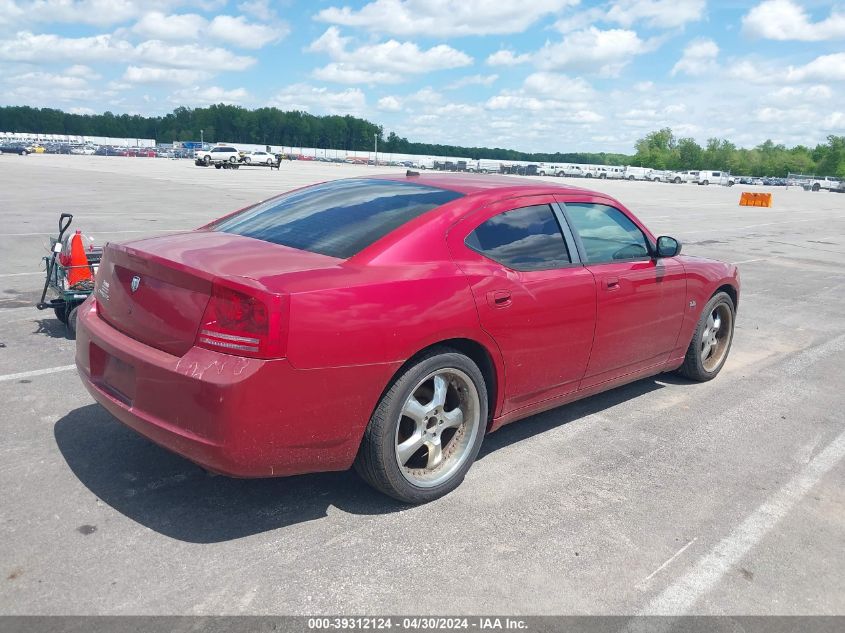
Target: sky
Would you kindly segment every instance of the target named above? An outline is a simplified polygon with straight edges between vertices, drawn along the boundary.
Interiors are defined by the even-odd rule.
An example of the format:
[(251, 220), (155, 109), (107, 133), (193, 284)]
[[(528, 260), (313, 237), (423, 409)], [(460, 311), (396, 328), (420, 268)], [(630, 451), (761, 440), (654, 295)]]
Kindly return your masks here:
[(636, 139), (664, 126), (704, 143), (710, 137), (726, 138), (748, 148), (770, 139), (788, 146), (821, 142), (830, 134), (845, 135), (845, 4), (790, 0), (729, 1), (685, 0), (375, 0), (0, 0), (0, 105), (29, 105), (82, 113), (100, 112), (164, 114), (179, 106), (195, 107), (223, 102), (251, 108), (267, 106), (364, 117), (410, 140), (470, 146), (506, 147), (526, 151), (632, 151)]

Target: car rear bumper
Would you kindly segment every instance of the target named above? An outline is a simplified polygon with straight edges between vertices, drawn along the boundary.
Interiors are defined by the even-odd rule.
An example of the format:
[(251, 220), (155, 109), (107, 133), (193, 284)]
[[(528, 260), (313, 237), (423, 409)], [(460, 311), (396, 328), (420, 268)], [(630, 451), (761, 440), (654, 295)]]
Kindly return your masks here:
[(97, 315), (95, 302), (89, 299), (78, 310), (76, 363), (83, 382), (91, 395), (117, 419), (152, 441), (212, 471), (236, 477), (263, 477), (348, 469), (353, 461), (364, 429), (386, 381), (393, 370), (385, 365), (374, 366), (297, 370), (285, 359), (261, 360), (238, 357), (195, 347), (179, 358), (142, 343), (116, 330)]

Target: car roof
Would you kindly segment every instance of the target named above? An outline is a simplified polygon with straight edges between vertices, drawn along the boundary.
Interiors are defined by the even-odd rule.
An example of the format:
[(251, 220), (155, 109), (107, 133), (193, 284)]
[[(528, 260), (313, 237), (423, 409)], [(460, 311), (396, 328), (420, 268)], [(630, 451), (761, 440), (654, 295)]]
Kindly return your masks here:
[(414, 175), (402, 174), (383, 174), (370, 176), (366, 178), (391, 180), (425, 185), (458, 192), (465, 195), (482, 194), (498, 194), (504, 197), (515, 195), (582, 193), (589, 193), (606, 197), (602, 194), (569, 185), (531, 178), (504, 175), (410, 172)]

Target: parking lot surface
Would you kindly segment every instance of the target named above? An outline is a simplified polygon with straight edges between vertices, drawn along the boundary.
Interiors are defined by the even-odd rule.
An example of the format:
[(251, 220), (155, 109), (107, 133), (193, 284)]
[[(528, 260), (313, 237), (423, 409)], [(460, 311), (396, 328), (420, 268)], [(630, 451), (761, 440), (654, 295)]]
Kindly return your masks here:
[(235, 480), (212, 475), (134, 434), (93, 403), (72, 368), (74, 345), (51, 313), (34, 310), (44, 276), (39, 264), (62, 211), (74, 213), (74, 226), (104, 242), (195, 227), (233, 209), (309, 182), (390, 171), (386, 168), (286, 161), (279, 169), (206, 170), (183, 160), (34, 155), (0, 157), (0, 492), (0, 614), (504, 614), (845, 614), (845, 195), (774, 189), (773, 209), (737, 206), (742, 189), (632, 182), (567, 180), (610, 193), (628, 206), (656, 233), (681, 238), (685, 252), (739, 263), (743, 285), (732, 353), (718, 379), (697, 385), (670, 375), (656, 376), (511, 425), (487, 437), (479, 459), (455, 493), (423, 507), (405, 507), (372, 491), (351, 472), (268, 480)]

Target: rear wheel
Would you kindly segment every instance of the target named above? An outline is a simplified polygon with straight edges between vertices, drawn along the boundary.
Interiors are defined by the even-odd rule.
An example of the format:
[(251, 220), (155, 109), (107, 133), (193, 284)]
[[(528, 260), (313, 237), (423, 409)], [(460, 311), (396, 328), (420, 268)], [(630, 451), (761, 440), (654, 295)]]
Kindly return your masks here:
[(57, 319), (64, 324), (68, 324), (68, 311), (65, 305), (59, 306), (54, 307), (54, 312)]
[(237, 163), (238, 159), (234, 156), (231, 156), (228, 160), (230, 164), (234, 164)]
[(477, 366), (467, 357), (448, 348), (439, 348), (428, 353), (396, 379), (382, 398), (371, 418), (355, 461), (355, 469), (363, 479), (380, 491), (403, 502), (416, 504), (429, 502), (450, 492), (460, 484), (478, 454), (485, 431), (488, 409), (484, 378)]
[(716, 377), (722, 368), (727, 358), (731, 345), (734, 331), (735, 307), (730, 296), (724, 292), (719, 292), (710, 299), (704, 309), (687, 351), (683, 364), (678, 370), (681, 375), (696, 381), (707, 381)]
[(68, 338), (75, 340), (76, 336), (78, 315), (78, 306), (74, 306), (68, 314), (67, 318)]
[(675, 177), (672, 182), (675, 184), (680, 184), (681, 182), (681, 178), (679, 177)]

